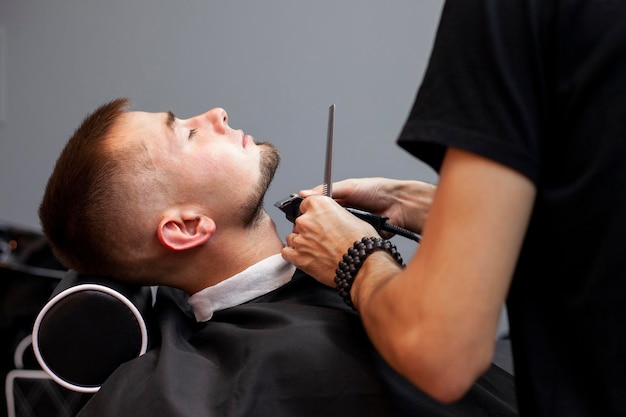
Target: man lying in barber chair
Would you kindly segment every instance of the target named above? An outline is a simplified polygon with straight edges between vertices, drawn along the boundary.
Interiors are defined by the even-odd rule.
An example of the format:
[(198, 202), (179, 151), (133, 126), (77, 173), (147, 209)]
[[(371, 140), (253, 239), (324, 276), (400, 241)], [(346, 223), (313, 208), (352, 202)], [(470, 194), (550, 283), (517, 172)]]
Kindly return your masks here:
[(225, 110), (218, 108), (188, 119), (180, 119), (170, 112), (154, 113), (127, 111), (127, 99), (117, 99), (100, 107), (85, 119), (64, 148), (51, 175), (39, 211), (43, 229), (58, 258), (68, 267), (83, 274), (108, 276), (137, 286), (159, 286), (154, 310), (158, 339), (145, 354), (120, 365), (85, 406), (80, 415), (117, 416), (165, 415), (186, 416), (462, 416), (515, 415), (512, 376), (493, 366), (461, 402), (446, 405), (435, 402), (390, 369), (372, 348), (355, 312), (346, 306), (334, 290), (320, 284), (284, 261), (280, 255), (283, 243), (261, 203), (279, 162), (278, 152), (270, 143), (256, 143), (251, 136), (230, 127)]

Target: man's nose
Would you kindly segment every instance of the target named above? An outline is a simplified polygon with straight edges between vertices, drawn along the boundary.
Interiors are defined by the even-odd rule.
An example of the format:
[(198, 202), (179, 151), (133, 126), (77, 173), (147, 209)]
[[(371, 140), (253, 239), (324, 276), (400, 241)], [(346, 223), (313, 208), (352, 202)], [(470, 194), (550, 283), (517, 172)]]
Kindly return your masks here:
[(228, 122), (228, 116), (226, 111), (222, 108), (214, 108), (205, 113), (204, 116), (205, 120), (212, 124), (215, 130), (220, 133), (224, 133)]

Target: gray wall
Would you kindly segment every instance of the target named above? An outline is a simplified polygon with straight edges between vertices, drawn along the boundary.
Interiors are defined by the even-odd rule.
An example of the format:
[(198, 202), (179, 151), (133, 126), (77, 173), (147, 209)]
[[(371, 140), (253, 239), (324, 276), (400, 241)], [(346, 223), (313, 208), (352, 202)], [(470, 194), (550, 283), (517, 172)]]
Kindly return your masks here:
[[(396, 137), (407, 116), (426, 64), (443, 0), (317, 0), (313, 1), (281, 0), (252, 1), (166, 0), (0, 0), (0, 19), (5, 49), (0, 66), (4, 71), (1, 89), (4, 119), (0, 123), (0, 219), (38, 229), (37, 208), (45, 183), (62, 146), (84, 115), (105, 101), (124, 95), (132, 99), (136, 109), (150, 111), (174, 110), (179, 117), (188, 117), (219, 105), (229, 112), (231, 126), (241, 128), (259, 140), (270, 140), (281, 150), (283, 161), (267, 197), (267, 205), (284, 237), (291, 226), (271, 204), (293, 192), (322, 182), (327, 111), (331, 102), (337, 105), (335, 177), (384, 176), (437, 181), (434, 173), (394, 145)], [(412, 247), (400, 242), (406, 258), (412, 255)]]

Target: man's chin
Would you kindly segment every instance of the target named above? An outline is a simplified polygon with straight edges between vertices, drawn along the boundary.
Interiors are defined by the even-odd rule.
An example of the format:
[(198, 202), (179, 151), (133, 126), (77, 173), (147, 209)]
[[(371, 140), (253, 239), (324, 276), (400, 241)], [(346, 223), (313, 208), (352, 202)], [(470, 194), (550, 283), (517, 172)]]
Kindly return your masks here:
[(247, 228), (253, 227), (264, 217), (265, 213), (263, 206), (265, 195), (272, 181), (280, 161), (280, 156), (276, 147), (272, 144), (268, 142), (261, 142), (257, 145), (261, 148), (260, 161), (260, 178), (255, 190), (254, 194), (250, 196), (249, 204), (245, 205), (242, 209), (244, 225)]
[(272, 144), (268, 142), (262, 142), (261, 156), (260, 161), (260, 172), (263, 191), (264, 194), (272, 181), (276, 171), (280, 162), (280, 155), (277, 148)]

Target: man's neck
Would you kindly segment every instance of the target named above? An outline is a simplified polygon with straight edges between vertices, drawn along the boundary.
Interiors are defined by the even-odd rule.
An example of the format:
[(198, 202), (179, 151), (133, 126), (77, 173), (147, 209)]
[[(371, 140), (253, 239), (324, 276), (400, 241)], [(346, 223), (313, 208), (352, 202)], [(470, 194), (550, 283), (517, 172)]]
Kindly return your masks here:
[(225, 280), (264, 259), (270, 256), (280, 253), (283, 246), (283, 242), (277, 232), (275, 224), (267, 214), (263, 213), (262, 217), (253, 227), (227, 230), (217, 232), (215, 236), (190, 260), (191, 264), (184, 268), (185, 279), (181, 280), (184, 284), (182, 289), (191, 294)]

